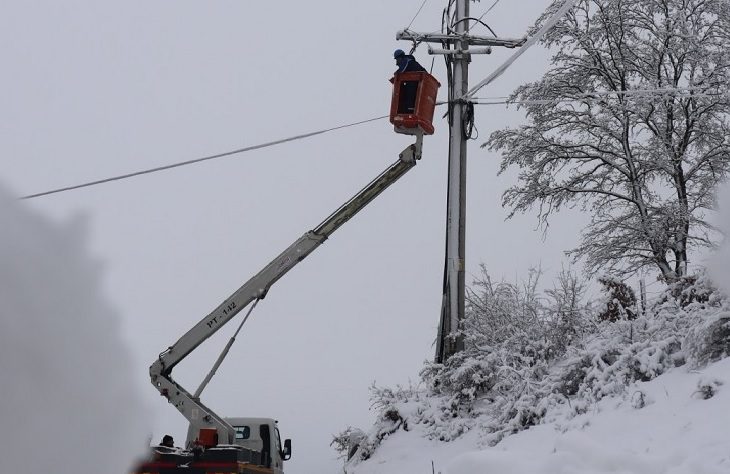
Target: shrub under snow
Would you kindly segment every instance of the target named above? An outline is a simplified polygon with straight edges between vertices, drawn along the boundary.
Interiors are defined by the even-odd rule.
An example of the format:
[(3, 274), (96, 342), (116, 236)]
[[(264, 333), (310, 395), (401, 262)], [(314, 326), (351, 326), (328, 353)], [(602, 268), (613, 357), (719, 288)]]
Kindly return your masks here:
[[(541, 423), (583, 414), (605, 397), (619, 395), (631, 396), (631, 405), (640, 408), (649, 402), (642, 393), (627, 394), (627, 387), (634, 382), (651, 380), (672, 368), (688, 364), (699, 367), (730, 354), (730, 304), (703, 276), (687, 279), (672, 286), (642, 314), (635, 306), (635, 298), (617, 299), (616, 293), (627, 293), (608, 278), (607, 296), (591, 305), (584, 302), (585, 288), (576, 276), (566, 271), (560, 275), (554, 288), (540, 295), (536, 289), (539, 272), (533, 272), (525, 284), (494, 283), (485, 270), (468, 297), (467, 316), (462, 330), (467, 348), (442, 364), (427, 362), (421, 372), (421, 383), (415, 387), (389, 389), (373, 386), (371, 392), (373, 406), (378, 412), (377, 424), (367, 433), (351, 428), (336, 437), (333, 443), (351, 467), (370, 457), (382, 441), (397, 430), (417, 430), (427, 438), (450, 442), (469, 431), (477, 430), (484, 445), (495, 445), (505, 437)], [(698, 387), (698, 396), (710, 397), (719, 387), (713, 380)], [(633, 301), (633, 307), (624, 307), (624, 301)]]

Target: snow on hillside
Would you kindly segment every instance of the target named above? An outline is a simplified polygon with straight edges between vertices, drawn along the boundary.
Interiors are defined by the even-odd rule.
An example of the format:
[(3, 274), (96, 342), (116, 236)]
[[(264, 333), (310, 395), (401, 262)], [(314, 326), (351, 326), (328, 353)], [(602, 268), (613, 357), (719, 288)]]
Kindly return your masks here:
[(675, 369), (649, 382), (639, 382), (631, 385), (623, 396), (605, 398), (585, 413), (571, 418), (567, 412), (552, 422), (540, 425), (506, 438), (497, 446), (480, 448), (480, 434), (471, 432), (454, 442), (446, 443), (424, 439), (419, 427), (409, 432), (399, 431), (383, 442), (372, 458), (348, 472), (355, 474), (422, 473), (432, 472), (432, 460), (436, 471), (445, 474), (497, 473), (502, 474), (599, 474), (609, 473), (644, 474), (717, 474), (730, 472), (730, 380), (730, 359), (724, 359), (701, 370)]
[(0, 457), (0, 473), (119, 474), (127, 471), (136, 455), (142, 452), (147, 434), (144, 408), (134, 388), (129, 353), (118, 334), (120, 321), (101, 291), (99, 262), (89, 256), (83, 222), (76, 220), (60, 225), (32, 212), (0, 186), (0, 371), (0, 444), (4, 453)]
[[(392, 389), (373, 389), (395, 421), (389, 424), (388, 412), (382, 409), (375, 427), (368, 434), (355, 430), (350, 442), (361, 446), (346, 467), (347, 474), (431, 473), (454, 474), (492, 473), (507, 474), (711, 474), (730, 473), (730, 362), (729, 309), (727, 299), (714, 291), (701, 276), (699, 285), (687, 287), (678, 300), (660, 298), (649, 313), (634, 320), (603, 324), (583, 343), (552, 364), (552, 369), (534, 380), (537, 396), (524, 398), (521, 393), (501, 405), (498, 392), (485, 407), (473, 402), (466, 413), (448, 410), (454, 398), (442, 397), (443, 389), (429, 391), (422, 386)], [(730, 241), (708, 263), (715, 281), (730, 294)], [(530, 411), (538, 417), (521, 425), (507, 423), (508, 431), (504, 432), (504, 410), (520, 405)], [(480, 363), (488, 365), (490, 354), (480, 362), (467, 359), (453, 374), (465, 374), (480, 383), (485, 373)], [(730, 233), (730, 185), (721, 194), (721, 228)], [(565, 397), (556, 381), (575, 383), (570, 396)], [(575, 361), (587, 354), (593, 363), (575, 365)], [(572, 379), (573, 367), (579, 368), (580, 377)], [(536, 375), (524, 370), (521, 377)], [(499, 346), (486, 352), (497, 353)]]

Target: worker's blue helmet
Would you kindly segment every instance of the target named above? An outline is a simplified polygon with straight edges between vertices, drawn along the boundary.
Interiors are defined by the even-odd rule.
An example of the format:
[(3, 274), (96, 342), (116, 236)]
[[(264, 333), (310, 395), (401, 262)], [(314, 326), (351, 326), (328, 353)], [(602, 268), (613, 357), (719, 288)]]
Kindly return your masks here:
[(394, 59), (397, 59), (406, 55), (406, 54), (403, 50), (399, 49), (396, 49), (393, 55)]

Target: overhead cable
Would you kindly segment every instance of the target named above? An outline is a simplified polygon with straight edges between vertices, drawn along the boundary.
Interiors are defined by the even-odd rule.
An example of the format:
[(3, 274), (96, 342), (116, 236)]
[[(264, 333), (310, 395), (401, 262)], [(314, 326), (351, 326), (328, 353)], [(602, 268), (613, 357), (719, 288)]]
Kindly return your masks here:
[(487, 28), (494, 37), (497, 38), (498, 36), (496, 33), (490, 26), (480, 19), (479, 19), (472, 17), (464, 17), (458, 21), (453, 24), (452, 27), (454, 27), (458, 24), (467, 21), (473, 21), (482, 25)]
[[(707, 90), (707, 87), (688, 87), (686, 88), (637, 89), (622, 91), (597, 91), (578, 94), (573, 97), (558, 98), (550, 99), (540, 99), (510, 100), (506, 97), (472, 98), (470, 101), (477, 105), (546, 105), (573, 102), (590, 102), (603, 101), (614, 96), (637, 97), (653, 97), (667, 95), (678, 96), (682, 98), (709, 98), (730, 97), (730, 91), (706, 92), (693, 92), (699, 90)], [(438, 106), (443, 103), (437, 103)]]
[(408, 30), (412, 25), (424, 7), (428, 0), (424, 0), (420, 7), (408, 25), (405, 29), (406, 30)]
[(19, 198), (22, 200), (29, 199), (97, 185), (152, 173), (158, 172), (202, 162), (230, 156), (307, 138), (342, 129), (356, 126), (390, 117), (386, 115), (351, 123), (281, 139), (217, 154), (176, 163), (134, 172), (75, 185), (24, 196)]
[(493, 4), (478, 18), (480, 20), (490, 12), (501, 0), (495, 0)]
[[(704, 91), (708, 90), (708, 86), (696, 86), (692, 87), (674, 87), (652, 88), (617, 90), (591, 91), (577, 94), (572, 98), (577, 100), (582, 98), (603, 97), (617, 95), (621, 96), (638, 95), (674, 94), (681, 93), (689, 93), (693, 95), (699, 95), (693, 91)], [(507, 99), (510, 97), (504, 96), (492, 97), (482, 98), (472, 97), (473, 100), (490, 100)], [(727, 92), (708, 93), (706, 92), (701, 95), (722, 95)], [(544, 99), (548, 101), (551, 99)]]

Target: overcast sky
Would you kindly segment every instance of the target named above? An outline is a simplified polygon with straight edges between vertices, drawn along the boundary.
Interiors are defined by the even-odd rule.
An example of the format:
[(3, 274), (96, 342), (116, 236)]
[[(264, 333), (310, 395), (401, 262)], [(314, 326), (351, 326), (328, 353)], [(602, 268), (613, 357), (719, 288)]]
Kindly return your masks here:
[[(421, 0), (271, 2), (170, 0), (146, 1), (30, 0), (3, 4), (0, 16), (0, 43), (5, 69), (0, 78), (0, 180), (19, 196), (216, 153), (387, 114), (389, 107), (393, 49), (410, 45), (395, 41), (395, 32), (409, 24)], [(445, 120), (438, 118), (436, 135), (425, 140), (423, 161), (400, 182), (385, 193), (280, 282), (254, 312), (233, 350), (202, 398), (223, 416), (271, 416), (279, 420), (283, 436), (293, 438), (294, 454), (288, 465), (289, 473), (338, 472), (330, 435), (350, 425), (369, 427), (368, 386), (415, 383), (423, 360), (433, 357), (443, 278), (447, 133)], [(374, 123), (221, 160), (29, 201), (27, 205), (57, 220), (67, 220), (80, 213), (88, 216), (92, 249), (105, 266), (103, 287), (123, 317), (125, 337), (135, 352), (139, 388), (156, 415), (154, 438), (169, 431), (182, 442), (186, 422), (149, 384), (147, 369), (156, 356), (298, 237), (317, 224), (395, 160), (411, 138), (394, 134), (386, 119)], [(500, 157), (478, 148), (490, 131), (518, 121), (521, 113), (498, 107), (480, 107), (475, 120), (481, 137), (470, 144), (468, 173), (467, 275), (476, 274), (481, 261), (498, 277), (514, 280), (539, 263), (549, 273), (560, 269), (564, 251), (575, 243), (581, 217), (571, 213), (556, 219), (544, 242), (532, 214), (507, 222), (499, 200), (511, 177), (496, 177)], [(520, 37), (548, 4), (547, 0), (502, 1), (484, 19), (501, 37)], [(195, 389), (234, 328), (231, 324), (182, 363), (173, 374), (186, 388)], [(521, 83), (538, 77), (547, 65), (546, 52), (534, 48), (480, 97), (504, 96)], [(423, 32), (439, 30), (443, 2), (429, 0), (411, 28)], [(488, 56), (474, 56), (471, 85), (482, 79), (513, 52), (505, 49)], [(440, 99), (446, 97), (443, 61), (437, 57), (433, 71), (442, 84)], [(472, 16), (480, 16), (492, 1), (472, 3)], [(428, 69), (432, 64), (424, 45), (415, 54)]]

